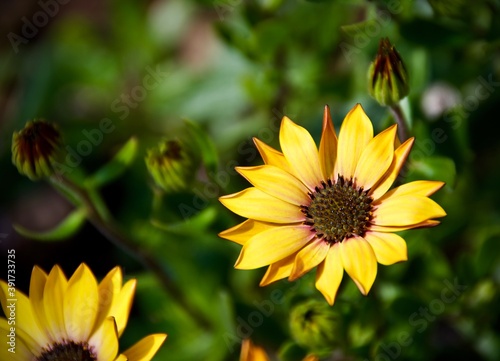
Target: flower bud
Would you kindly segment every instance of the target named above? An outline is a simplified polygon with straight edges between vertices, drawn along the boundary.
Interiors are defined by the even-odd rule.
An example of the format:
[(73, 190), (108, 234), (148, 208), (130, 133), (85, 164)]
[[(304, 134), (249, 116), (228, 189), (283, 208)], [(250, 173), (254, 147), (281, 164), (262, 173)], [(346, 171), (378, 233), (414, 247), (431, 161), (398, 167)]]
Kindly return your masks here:
[(12, 162), (17, 168), (19, 172), (32, 180), (38, 180), (42, 178), (51, 176), (55, 171), (54, 167), (61, 154), (62, 138), (60, 133), (55, 125), (44, 120), (34, 120), (28, 122), (21, 131), (13, 133), (12, 144)]
[(392, 44), (390, 43), (388, 38), (382, 38), (379, 44), (379, 48), (375, 60), (371, 63), (368, 74), (369, 90), (370, 95), (376, 99), (382, 106), (391, 106), (397, 103), (409, 94), (409, 90), (408, 75), (402, 59)]
[(155, 148), (149, 150), (145, 160), (148, 170), (156, 184), (166, 192), (178, 192), (188, 189), (195, 176), (195, 163), (191, 154), (181, 141), (176, 140), (164, 140)]
[(331, 350), (340, 343), (342, 339), (341, 322), (341, 318), (338, 313), (331, 308), (328, 304), (322, 301), (314, 300), (309, 300), (294, 307), (290, 316), (290, 329), (293, 337), (297, 344), (310, 350), (319, 351)]

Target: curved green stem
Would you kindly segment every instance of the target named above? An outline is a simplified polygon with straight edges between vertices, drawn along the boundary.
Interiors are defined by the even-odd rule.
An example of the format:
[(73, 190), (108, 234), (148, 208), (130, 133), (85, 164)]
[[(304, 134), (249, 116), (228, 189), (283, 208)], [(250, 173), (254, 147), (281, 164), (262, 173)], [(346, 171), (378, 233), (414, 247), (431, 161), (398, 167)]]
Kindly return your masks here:
[(179, 287), (175, 284), (166, 271), (154, 256), (133, 242), (123, 233), (114, 220), (101, 197), (95, 189), (87, 187), (83, 188), (75, 184), (66, 178), (60, 176), (50, 178), (51, 183), (59, 190), (66, 194), (70, 194), (75, 201), (86, 208), (88, 216), (88, 220), (107, 238), (115, 245), (136, 259), (152, 272), (154, 273), (170, 296), (172, 296), (185, 311), (193, 317), (203, 328), (208, 329), (211, 327), (211, 323), (204, 314), (197, 309), (193, 307)]

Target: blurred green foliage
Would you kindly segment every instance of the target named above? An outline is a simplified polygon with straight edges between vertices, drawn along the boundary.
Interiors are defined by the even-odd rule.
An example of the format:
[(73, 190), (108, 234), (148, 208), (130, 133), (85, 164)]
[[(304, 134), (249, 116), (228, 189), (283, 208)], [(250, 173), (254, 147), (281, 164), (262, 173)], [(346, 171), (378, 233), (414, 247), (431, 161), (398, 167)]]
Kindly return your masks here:
[[(0, 49), (0, 158), (1, 174), (0, 233), (8, 235), (0, 244), (1, 255), (11, 248), (18, 250), (19, 287), (26, 291), (31, 268), (35, 263), (48, 270), (58, 262), (69, 275), (84, 260), (101, 277), (117, 263), (123, 267), (127, 277), (137, 277), (139, 282), (130, 323), (122, 339), (123, 349), (148, 333), (165, 332), (170, 335), (154, 360), (238, 360), (241, 337), (250, 337), (276, 355), (289, 355), (294, 346), (288, 323), (291, 310), (304, 299), (322, 300), (311, 273), (293, 283), (281, 281), (265, 288), (257, 287), (264, 270), (246, 271), (232, 269), (240, 247), (216, 235), (241, 220), (221, 206), (216, 198), (249, 186), (234, 170), (234, 166), (263, 164), (251, 140), (254, 136), (278, 148), (278, 127), (283, 114), (305, 127), (319, 140), (323, 105), (329, 104), (337, 130), (348, 109), (361, 102), (378, 132), (393, 122), (390, 112), (367, 95), (367, 72), (381, 37), (388, 37), (405, 60), (410, 80), (410, 95), (401, 103), (417, 139), (402, 178), (403, 182), (419, 179), (442, 180), (448, 184), (433, 197), (449, 213), (436, 228), (401, 232), (408, 244), (409, 261), (388, 267), (380, 266), (374, 287), (366, 298), (360, 295), (354, 283), (345, 276), (334, 309), (340, 319), (335, 350), (324, 360), (441, 360), (500, 360), (499, 286), (500, 282), (500, 143), (495, 132), (500, 100), (500, 1), (482, 0), (471, 4), (454, 0), (376, 0), (370, 1), (322, 0), (164, 0), (150, 1), (101, 1), (60, 4), (57, 13), (33, 36), (24, 28), (41, 6), (37, 3), (17, 2), (2, 11), (4, 40)], [(12, 133), (34, 117), (58, 123), (66, 143), (68, 176), (100, 193), (110, 212), (134, 244), (154, 254), (188, 301), (209, 323), (204, 326), (161, 287), (154, 275), (88, 225), (59, 242), (41, 243), (15, 233), (13, 223), (37, 232), (52, 228), (67, 216), (80, 226), (81, 213), (72, 213), (73, 207), (44, 183), (33, 183), (19, 175), (11, 163), (10, 144)], [(144, 162), (146, 151), (164, 138), (174, 138), (189, 133), (205, 164), (197, 173), (195, 185), (190, 190), (158, 198)], [(133, 136), (134, 140), (133, 151), (120, 148)]]

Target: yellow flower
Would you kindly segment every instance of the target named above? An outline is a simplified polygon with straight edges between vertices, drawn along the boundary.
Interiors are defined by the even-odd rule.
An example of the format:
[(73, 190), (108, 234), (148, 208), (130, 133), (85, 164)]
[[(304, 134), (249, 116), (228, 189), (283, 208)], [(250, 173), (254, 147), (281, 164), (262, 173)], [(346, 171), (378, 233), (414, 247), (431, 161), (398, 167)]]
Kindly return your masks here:
[[(251, 339), (244, 339), (242, 343), (240, 358), (240, 361), (269, 361), (269, 357), (263, 348), (252, 343)], [(312, 355), (307, 355), (302, 361), (317, 361), (319, 360), (316, 356)]]
[(126, 326), (136, 284), (136, 280), (130, 280), (122, 286), (122, 273), (119, 267), (112, 269), (99, 285), (87, 265), (81, 264), (68, 281), (59, 266), (54, 266), (48, 276), (40, 267), (35, 266), (32, 272), (29, 297), (13, 288), (12, 284), (0, 280), (0, 299), (3, 310), (8, 319), (0, 318), (0, 330), (7, 340), (0, 348), (0, 359), (15, 361), (66, 361), (70, 360), (95, 361), (149, 361), (154, 355), (165, 339), (167, 334), (155, 334), (147, 336), (127, 350), (118, 355), (119, 339)]
[(237, 193), (221, 197), (220, 201), (233, 212), (248, 219), (218, 235), (243, 246), (235, 267), (239, 269), (252, 269), (270, 265), (260, 284), (262, 286), (286, 277), (292, 282), (317, 266), (316, 287), (332, 306), (345, 270), (365, 296), (369, 291), (377, 275), (377, 263), (388, 265), (407, 260), (407, 250), (405, 240), (394, 232), (420, 227), (430, 227), (439, 224), (435, 219), (447, 215), (440, 206), (428, 197), (441, 188), (445, 183), (436, 181), (415, 181), (390, 190), (410, 151), (415, 138), (409, 139), (395, 148), (397, 126), (393, 125), (374, 137), (372, 124), (359, 103), (347, 114), (337, 138), (330, 116), (329, 107), (325, 107), (321, 142), (318, 150), (310, 134), (285, 116), (282, 121), (279, 136), (282, 153), (254, 138), (254, 141), (266, 165), (250, 167), (237, 167), (237, 171), (254, 186)]

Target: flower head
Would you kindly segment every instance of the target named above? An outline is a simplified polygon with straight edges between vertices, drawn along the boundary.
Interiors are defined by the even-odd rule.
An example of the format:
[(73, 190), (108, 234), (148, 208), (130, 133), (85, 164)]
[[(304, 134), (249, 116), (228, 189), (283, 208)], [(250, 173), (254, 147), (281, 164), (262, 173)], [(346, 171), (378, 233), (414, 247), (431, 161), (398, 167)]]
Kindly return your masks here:
[(342, 329), (341, 325), (342, 319), (339, 314), (325, 303), (315, 299), (311, 299), (298, 304), (292, 309), (289, 320), (291, 333), (295, 341), (301, 346), (317, 352), (326, 351), (330, 351), (342, 343)]
[(187, 189), (190, 183), (194, 179), (195, 168), (192, 155), (181, 141), (177, 140), (164, 140), (155, 148), (149, 150), (145, 160), (149, 172), (158, 186), (167, 192), (174, 192)]
[[(16, 321), (15, 353), (9, 352), (8, 347), (0, 347), (0, 359), (16, 361), (65, 361), (69, 360), (96, 361), (150, 361), (165, 339), (166, 334), (154, 334), (146, 337), (119, 355), (119, 338), (126, 327), (136, 283), (133, 279), (122, 285), (122, 274), (119, 267), (112, 269), (99, 285), (87, 265), (81, 264), (68, 281), (59, 266), (54, 266), (48, 275), (36, 265), (32, 272), (29, 296), (17, 291), (4, 281), (0, 281), (0, 300), (4, 312), (9, 318), (14, 304)], [(5, 318), (0, 318), (0, 330), (8, 336), (11, 327)]]
[(34, 120), (28, 122), (21, 131), (13, 133), (12, 144), (12, 161), (20, 173), (27, 176), (32, 180), (36, 180), (53, 175), (55, 162), (60, 154), (62, 140), (59, 132), (55, 125), (43, 120)]
[(375, 59), (370, 66), (368, 74), (369, 93), (383, 106), (390, 106), (397, 103), (409, 94), (409, 90), (408, 75), (405, 66), (401, 57), (387, 37), (380, 40), (378, 52)]
[(395, 148), (396, 124), (374, 137), (372, 123), (358, 103), (346, 116), (337, 138), (330, 116), (329, 107), (325, 107), (321, 142), (318, 149), (309, 133), (286, 117), (282, 120), (279, 136), (282, 153), (257, 140), (253, 139), (266, 165), (235, 168), (254, 186), (237, 193), (221, 197), (219, 201), (233, 212), (248, 219), (218, 235), (243, 246), (235, 267), (241, 269), (250, 269), (269, 266), (260, 284), (264, 286), (283, 278), (293, 281), (317, 266), (316, 287), (332, 305), (345, 270), (354, 281), (362, 294), (367, 295), (377, 275), (377, 263), (388, 265), (408, 259), (405, 240), (394, 232), (413, 228), (436, 226), (439, 222), (432, 219), (446, 216), (445, 210), (428, 197), (441, 188), (445, 183), (436, 181), (416, 181), (390, 189), (409, 153), (415, 138), (409, 139)]

